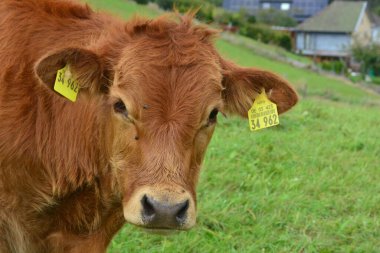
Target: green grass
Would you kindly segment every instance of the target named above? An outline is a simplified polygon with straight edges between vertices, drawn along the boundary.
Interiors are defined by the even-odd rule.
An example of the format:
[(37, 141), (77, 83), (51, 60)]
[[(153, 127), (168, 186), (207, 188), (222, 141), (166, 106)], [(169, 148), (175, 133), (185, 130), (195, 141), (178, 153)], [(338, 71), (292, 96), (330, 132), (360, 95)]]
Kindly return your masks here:
[[(237, 118), (224, 119), (220, 117), (216, 131), (207, 153), (198, 189), (198, 224), (193, 230), (166, 237), (148, 234), (130, 225), (125, 225), (112, 242), (109, 252), (291, 252), (380, 252), (380, 108), (379, 104), (380, 96), (335, 79), (331, 79), (306, 70), (296, 69), (286, 64), (279, 63), (253, 54), (248, 50), (234, 46), (224, 41), (218, 41), (217, 46), (223, 55), (247, 66), (254, 66), (275, 71), (292, 82), (303, 96), (301, 102), (291, 111), (280, 117), (281, 124), (276, 127), (252, 133), (248, 129), (248, 122)], [(106, 8), (120, 14), (125, 11), (125, 17), (131, 16), (130, 10), (141, 9), (133, 3), (117, 0), (100, 1), (88, 0), (100, 8)]]
[(92, 7), (96, 10), (106, 10), (110, 11), (120, 17), (126, 18), (130, 18), (132, 16), (136, 14), (143, 16), (150, 17), (154, 17), (156, 16), (161, 12), (155, 9), (145, 7), (147, 6), (142, 6), (137, 4), (133, 1), (123, 0), (82, 0), (80, 1), (86, 2)]
[(280, 47), (273, 45), (268, 44), (246, 37), (236, 34), (231, 36), (235, 37), (234, 38), (234, 44), (240, 46), (251, 48), (255, 51), (263, 53), (267, 53), (280, 58), (293, 60), (301, 63), (307, 65), (311, 65), (314, 63), (313, 62), (310, 58), (295, 54), (288, 51)]
[(241, 48), (219, 39), (217, 43), (219, 50), (227, 57), (236, 61), (245, 66), (254, 66), (274, 71), (290, 81), (298, 88), (300, 92), (307, 96), (316, 96), (325, 97), (333, 100), (354, 103), (379, 103), (379, 95), (374, 94), (357, 88), (359, 87), (348, 83), (344, 83), (339, 80), (320, 75), (314, 72), (295, 68), (287, 64), (274, 61), (254, 54), (245, 48)]
[(378, 123), (379, 107), (372, 108), (359, 105), (349, 105), (315, 99), (306, 99), (293, 110), (281, 118), (281, 126), (255, 133), (248, 132), (247, 122), (236, 118), (230, 119), (219, 118), (220, 122), (208, 151), (198, 190), (198, 226), (191, 231), (168, 237), (163, 237), (146, 234), (127, 224), (113, 242), (110, 252), (380, 252), (380, 183), (380, 153)]
[(375, 84), (380, 85), (380, 77), (373, 77), (372, 80), (373, 83)]

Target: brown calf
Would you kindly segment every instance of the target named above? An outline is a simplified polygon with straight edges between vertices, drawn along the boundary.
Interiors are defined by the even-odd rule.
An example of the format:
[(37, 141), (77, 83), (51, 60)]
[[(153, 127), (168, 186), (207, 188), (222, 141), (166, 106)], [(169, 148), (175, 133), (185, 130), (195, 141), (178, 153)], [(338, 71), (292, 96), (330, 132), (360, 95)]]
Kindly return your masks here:
[[(218, 111), (245, 116), (256, 96), (263, 87), (270, 95), (270, 99), (278, 105), (280, 113), (289, 110), (297, 101), (296, 94), (286, 81), (271, 73), (253, 68), (242, 68), (223, 59), (216, 51), (212, 42), (215, 32), (205, 27), (191, 25), (191, 15), (183, 16), (179, 21), (169, 16), (148, 20), (136, 18), (126, 23), (101, 13), (94, 13), (90, 8), (69, 1), (47, 0), (1, 0), (0, 7), (0, 252), (34, 253), (47, 252), (104, 252), (112, 237), (125, 222), (154, 229), (188, 229), (196, 223), (196, 185), (203, 158), (214, 129)], [(52, 91), (57, 70), (68, 65), (81, 86), (78, 101), (74, 103)]]

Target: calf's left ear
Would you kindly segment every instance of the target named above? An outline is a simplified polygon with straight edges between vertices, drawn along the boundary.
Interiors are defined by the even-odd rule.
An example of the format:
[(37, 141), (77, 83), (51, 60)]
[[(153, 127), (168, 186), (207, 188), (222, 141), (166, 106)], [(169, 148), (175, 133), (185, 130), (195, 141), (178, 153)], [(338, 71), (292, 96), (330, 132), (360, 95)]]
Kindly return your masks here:
[(81, 92), (85, 91), (90, 94), (97, 94), (106, 90), (105, 76), (105, 70), (102, 62), (99, 56), (90, 50), (79, 48), (66, 48), (56, 51), (50, 52), (38, 61), (35, 66), (35, 72), (42, 83), (52, 90), (53, 90), (56, 78), (57, 71), (68, 65), (73, 76), (78, 83), (80, 87)]
[(223, 73), (223, 84), (225, 89), (223, 92), (225, 103), (225, 108), (228, 113), (237, 114), (246, 118), (248, 117), (248, 111), (251, 107), (255, 98), (264, 88), (269, 99), (276, 104), (279, 113), (284, 113), (295, 105), (298, 100), (297, 94), (287, 81), (276, 75), (270, 72), (253, 68), (246, 68), (240, 67), (233, 63), (220, 58), (220, 61)]

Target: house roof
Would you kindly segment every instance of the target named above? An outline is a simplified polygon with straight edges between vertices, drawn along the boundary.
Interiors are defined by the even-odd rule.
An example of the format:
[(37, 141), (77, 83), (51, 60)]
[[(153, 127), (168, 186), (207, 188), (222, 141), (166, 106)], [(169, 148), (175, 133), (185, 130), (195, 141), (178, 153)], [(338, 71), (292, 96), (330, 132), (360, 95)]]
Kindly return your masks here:
[(345, 1), (335, 1), (327, 7), (316, 15), (306, 20), (296, 28), (299, 31), (330, 32), (353, 33), (356, 29), (357, 25), (362, 19), (367, 7), (367, 2), (361, 1), (357, 2)]

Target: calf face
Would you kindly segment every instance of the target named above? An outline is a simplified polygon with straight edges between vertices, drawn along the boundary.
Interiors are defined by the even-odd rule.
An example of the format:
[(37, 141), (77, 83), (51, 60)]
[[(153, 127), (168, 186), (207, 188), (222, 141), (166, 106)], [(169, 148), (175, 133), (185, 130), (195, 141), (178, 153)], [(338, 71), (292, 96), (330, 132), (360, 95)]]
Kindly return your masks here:
[[(154, 229), (187, 229), (193, 226), (196, 220), (196, 186), (200, 169), (206, 149), (215, 128), (218, 112), (235, 114), (245, 117), (256, 96), (264, 88), (272, 101), (276, 103), (280, 113), (290, 109), (297, 101), (297, 96), (288, 83), (272, 73), (251, 68), (242, 68), (223, 59), (216, 51), (212, 42), (213, 32), (206, 28), (191, 25), (191, 17), (185, 15), (179, 23), (163, 18), (153, 21), (137, 21), (132, 25), (127, 26), (125, 37), (129, 38), (117, 53), (117, 59), (110, 67), (110, 61), (94, 49), (72, 48), (50, 53), (39, 61), (36, 66), (36, 72), (41, 81), (50, 87), (54, 81), (56, 71), (68, 63), (81, 86), (81, 93), (89, 97), (96, 97), (103, 100), (101, 113), (107, 122), (109, 162), (113, 168), (117, 191), (121, 193), (125, 219), (130, 223)], [(112, 80), (108, 86), (102, 86), (106, 74)]]

